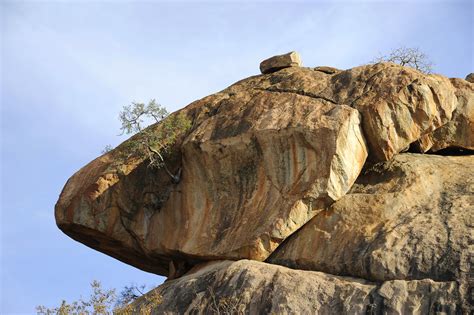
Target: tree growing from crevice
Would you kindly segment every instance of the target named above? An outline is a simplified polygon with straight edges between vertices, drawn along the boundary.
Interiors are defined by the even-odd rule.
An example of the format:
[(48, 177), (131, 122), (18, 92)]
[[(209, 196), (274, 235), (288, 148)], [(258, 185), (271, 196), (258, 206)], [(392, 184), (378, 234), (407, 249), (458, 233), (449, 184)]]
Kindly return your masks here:
[(411, 67), (421, 72), (428, 74), (432, 73), (433, 62), (429, 58), (427, 55), (418, 48), (413, 48), (403, 46), (393, 50), (387, 55), (383, 55), (375, 59), (370, 63), (387, 62), (391, 62), (399, 64), (405, 66)]
[[(127, 158), (131, 156), (148, 160), (148, 166), (154, 168), (163, 168), (175, 184), (181, 180), (181, 167), (176, 173), (172, 173), (169, 168), (165, 157), (169, 152), (170, 148), (175, 144), (179, 137), (186, 133), (191, 126), (191, 121), (182, 112), (170, 114), (162, 105), (158, 104), (155, 100), (151, 100), (148, 104), (133, 102), (129, 105), (125, 106), (119, 114), (119, 119), (121, 123), (121, 134), (136, 135), (123, 144), (121, 154)], [(110, 151), (110, 147), (106, 147), (104, 153)], [(158, 125), (147, 126), (151, 123), (160, 123)]]

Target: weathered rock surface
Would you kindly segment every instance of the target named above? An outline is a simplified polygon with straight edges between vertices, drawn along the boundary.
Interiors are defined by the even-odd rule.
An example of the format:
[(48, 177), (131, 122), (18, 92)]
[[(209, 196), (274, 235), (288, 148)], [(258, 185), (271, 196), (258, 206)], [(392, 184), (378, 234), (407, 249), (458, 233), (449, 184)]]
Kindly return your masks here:
[(425, 152), (429, 151), (434, 152), (448, 148), (457, 149), (474, 150), (474, 85), (460, 79), (451, 79), (452, 84), (456, 88), (455, 93), (457, 100), (457, 106), (453, 114), (452, 120), (441, 127), (428, 134), (426, 134), (419, 139), (416, 145), (419, 152)]
[(306, 68), (287, 68), (270, 75), (249, 78), (246, 83), (248, 87), (264, 89), (270, 91), (289, 92), (326, 100), (335, 104), (347, 104), (360, 111), (365, 136), (369, 146), (369, 153), (372, 160), (379, 161), (390, 160), (395, 154), (408, 149), (411, 143), (449, 122), (458, 103), (455, 94), (456, 89), (447, 78), (437, 75), (429, 75), (423, 74), (411, 68), (404, 67), (391, 63), (381, 63), (373, 65), (363, 66), (331, 74)]
[(300, 55), (294, 51), (289, 53), (281, 55), (274, 56), (265, 60), (260, 63), (260, 70), (262, 74), (266, 74), (270, 73), (289, 67), (300, 67), (302, 64)]
[(438, 314), (442, 312), (453, 314), (460, 312), (458, 290), (456, 282), (437, 282), (430, 280), (400, 281), (388, 281), (379, 285), (355, 278), (340, 277), (312, 271), (299, 271), (255, 261), (242, 260), (235, 262), (224, 261), (211, 263), (178, 279), (167, 282), (138, 300), (133, 305), (136, 311), (147, 304), (146, 297), (160, 296), (161, 304), (153, 308), (153, 314)]
[(360, 76), (368, 82), (365, 88), (355, 87), (361, 94), (352, 102), (353, 107), (359, 110), (363, 116), (364, 130), (369, 146), (370, 152), (376, 160), (389, 160), (396, 154), (406, 149), (413, 141), (445, 124), (451, 120), (453, 112), (457, 105), (454, 88), (448, 79), (435, 75), (424, 75), (413, 69), (405, 68), (392, 64), (379, 64), (370, 69), (360, 69)]
[(377, 166), (359, 177), (349, 193), (331, 206), (327, 211), (321, 212), (277, 249), (268, 260), (268, 262), (285, 265), (293, 268), (324, 271), (332, 274), (354, 276), (376, 281), (384, 281), (396, 279), (408, 280), (429, 278), (438, 281), (466, 281), (470, 266), (474, 260), (474, 156), (444, 156), (409, 154), (399, 154), (391, 161)]
[[(367, 152), (361, 131), (358, 112), (349, 107), (335, 105), (300, 95), (260, 92), (246, 94), (240, 93), (219, 106), (219, 113), (203, 122), (183, 143), (183, 171), (182, 194), (170, 197), (170, 211), (176, 211), (176, 205), (184, 204), (190, 223), (196, 230), (180, 245), (181, 240), (173, 239), (172, 246), (197, 255), (212, 241), (212, 253), (217, 257), (247, 258), (263, 260), (287, 237), (328, 204), (344, 195), (358, 176), (367, 156)], [(166, 238), (167, 232), (160, 229), (152, 233), (155, 238)], [(184, 218), (180, 215), (175, 217), (169, 224), (176, 228)], [(156, 219), (161, 222), (169, 219), (170, 215)], [(206, 189), (202, 189), (203, 182), (207, 184)]]
[(64, 232), (83, 243), (145, 270), (168, 276), (169, 261), (179, 261), (192, 265), (202, 260), (247, 258), (258, 260), (265, 260), (283, 240), (331, 203), (344, 195), (358, 176), (368, 154), (361, 130), (359, 113), (349, 106), (333, 104), (324, 100), (292, 93), (271, 92), (258, 89), (248, 89), (243, 82), (223, 92), (196, 102), (185, 110), (194, 120), (194, 128), (179, 145), (183, 148), (170, 157), (170, 168), (175, 169), (182, 163), (182, 181), (174, 186), (163, 171), (147, 170), (145, 161), (126, 161), (118, 166), (113, 166), (120, 147), (83, 168), (69, 180), (61, 195), (56, 207), (56, 218), (58, 225)]
[[(474, 96), (469, 90), (454, 82), (456, 86), (447, 78), (439, 75), (427, 75), (419, 72), (412, 68), (404, 67), (391, 63), (380, 63), (378, 64), (362, 66), (338, 72), (319, 71), (308, 68), (290, 67), (271, 74), (252, 77), (239, 82), (236, 86), (277, 92), (294, 93), (328, 101), (334, 104), (347, 104), (361, 112), (364, 134), (369, 146), (369, 152), (371, 160), (376, 161), (390, 160), (395, 154), (407, 150), (412, 143), (451, 121), (454, 112), (457, 107), (463, 108), (465, 100), (456, 98), (456, 93), (464, 95), (470, 101)], [(463, 91), (456, 91), (459, 87)]]

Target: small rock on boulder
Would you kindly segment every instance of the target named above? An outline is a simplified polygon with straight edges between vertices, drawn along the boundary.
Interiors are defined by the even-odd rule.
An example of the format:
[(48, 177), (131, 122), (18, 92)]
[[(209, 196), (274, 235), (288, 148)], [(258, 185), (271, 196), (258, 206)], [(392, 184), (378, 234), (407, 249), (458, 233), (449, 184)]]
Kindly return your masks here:
[(289, 53), (281, 55), (274, 56), (265, 60), (260, 63), (260, 70), (262, 74), (266, 74), (274, 72), (280, 70), (284, 68), (293, 67), (300, 67), (302, 65), (300, 55), (294, 51)]
[(467, 81), (471, 83), (474, 83), (474, 73), (471, 73), (467, 75), (465, 79)]
[(322, 72), (328, 74), (334, 74), (339, 72), (342, 71), (338, 69), (333, 67), (323, 66), (319, 66), (314, 68), (314, 71), (317, 71)]

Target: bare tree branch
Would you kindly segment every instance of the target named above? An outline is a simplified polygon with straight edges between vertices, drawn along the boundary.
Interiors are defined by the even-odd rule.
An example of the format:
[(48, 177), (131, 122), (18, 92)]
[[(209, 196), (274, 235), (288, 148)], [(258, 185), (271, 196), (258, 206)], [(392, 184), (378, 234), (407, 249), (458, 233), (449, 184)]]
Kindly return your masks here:
[(417, 48), (408, 48), (403, 46), (394, 50), (388, 55), (378, 57), (374, 59), (371, 63), (385, 62), (391, 62), (410, 67), (414, 68), (424, 73), (428, 74), (432, 72), (433, 63), (431, 62), (426, 54)]

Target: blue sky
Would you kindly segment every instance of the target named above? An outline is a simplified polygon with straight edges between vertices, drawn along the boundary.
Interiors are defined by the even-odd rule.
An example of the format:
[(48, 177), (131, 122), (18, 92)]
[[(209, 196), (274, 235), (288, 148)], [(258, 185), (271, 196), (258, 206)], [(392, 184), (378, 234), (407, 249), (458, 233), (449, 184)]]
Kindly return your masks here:
[(4, 1), (0, 3), (1, 43), (1, 164), (0, 267), (1, 271), (0, 314), (32, 314), (37, 304), (58, 305), (61, 299), (74, 300), (89, 293), (89, 283), (94, 279), (101, 280), (104, 286), (120, 288), (130, 283), (160, 284), (163, 278), (133, 268), (71, 240), (57, 229), (54, 220), (54, 205), (65, 182), (78, 169), (97, 156), (106, 144), (117, 144), (125, 139), (120, 137), (117, 115), (123, 106), (133, 101), (146, 101), (153, 98), (174, 112), (192, 101), (222, 89), (240, 79), (258, 73), (259, 62), (269, 56), (294, 50), (300, 52), (305, 66), (327, 65), (345, 69), (362, 64), (401, 45), (416, 47), (427, 53), (435, 64), (435, 72), (451, 77), (464, 77), (474, 70), (473, 5), (471, 1), (451, 1), (363, 1), (301, 2), (181, 2), (175, 3), (118, 1), (36, 2)]

